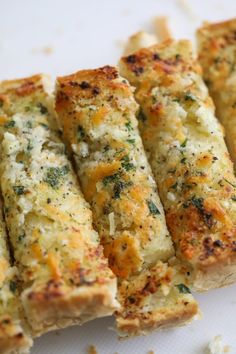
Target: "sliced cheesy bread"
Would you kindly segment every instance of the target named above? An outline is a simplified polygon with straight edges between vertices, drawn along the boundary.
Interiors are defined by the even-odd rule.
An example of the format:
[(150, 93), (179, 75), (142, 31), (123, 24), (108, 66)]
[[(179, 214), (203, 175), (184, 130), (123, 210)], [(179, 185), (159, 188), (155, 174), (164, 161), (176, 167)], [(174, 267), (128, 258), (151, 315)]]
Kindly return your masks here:
[(29, 336), (26, 332), (25, 325), (25, 321), (23, 317), (17, 286), (16, 268), (10, 265), (9, 252), (7, 248), (7, 241), (5, 225), (2, 213), (2, 201), (0, 196), (0, 354), (18, 354), (28, 353), (28, 350), (32, 344), (32, 342)]
[(94, 223), (99, 233), (110, 266), (119, 279), (118, 297), (122, 306), (116, 317), (119, 334), (125, 336), (139, 334), (151, 329), (169, 324), (183, 323), (192, 318), (197, 311), (197, 306), (191, 295), (181, 294), (173, 284), (175, 275), (163, 261), (168, 260), (173, 254), (173, 246), (166, 226), (164, 214), (150, 167), (148, 163), (137, 127), (137, 121), (135, 115), (138, 108), (133, 96), (132, 90), (127, 81), (119, 76), (117, 69), (108, 66), (95, 70), (85, 70), (69, 76), (58, 78), (57, 82), (56, 109), (63, 131), (66, 142), (73, 152), (82, 189), (88, 202), (91, 204), (94, 218)]
[(201, 71), (192, 52), (190, 41), (175, 41), (169, 40), (159, 44), (139, 51), (121, 59), (120, 66), (121, 73), (136, 87), (135, 96), (141, 107), (139, 114), (139, 125), (144, 144), (157, 184), (166, 215), (167, 223), (174, 242), (178, 256), (183, 263), (191, 267), (192, 282), (195, 289), (202, 291), (226, 285), (236, 281), (236, 179), (233, 172), (233, 167), (225, 145), (222, 129), (214, 114), (214, 107), (200, 75)]
[(51, 98), (47, 91), (46, 80), (44, 76), (39, 75), (20, 80), (1, 82), (0, 87), (1, 109), (0, 138), (0, 165), (1, 187), (4, 199), (6, 220), (16, 264), (19, 270), (21, 283), (21, 297), (28, 320), (35, 336), (49, 330), (87, 321), (97, 317), (109, 315), (119, 306), (115, 298), (116, 292), (116, 278), (109, 268), (100, 245), (98, 235), (92, 228), (92, 217), (90, 209), (81, 192), (56, 127), (52, 109), (52, 103)]
[(236, 54), (236, 18), (225, 22), (213, 24), (207, 24), (198, 30), (197, 35), (198, 42), (199, 60), (203, 69), (203, 76), (215, 104), (216, 108), (216, 113), (221, 122), (224, 127), (226, 136), (226, 141), (234, 163), (236, 163)]

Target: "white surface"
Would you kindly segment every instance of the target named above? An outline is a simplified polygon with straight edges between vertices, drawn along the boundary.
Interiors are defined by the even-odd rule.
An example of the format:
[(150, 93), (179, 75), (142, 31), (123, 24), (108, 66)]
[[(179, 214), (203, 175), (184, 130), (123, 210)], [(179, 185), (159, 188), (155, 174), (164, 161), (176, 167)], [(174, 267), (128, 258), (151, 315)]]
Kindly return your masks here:
[[(82, 68), (90, 68), (102, 65), (116, 63), (122, 50), (121, 43), (131, 34), (141, 29), (151, 30), (151, 20), (154, 15), (168, 15), (173, 33), (178, 38), (193, 38), (194, 30), (204, 20), (219, 20), (228, 18), (236, 15), (236, 0), (222, 0), (164, 0), (93, 0), (56, 0), (34, 0), (0, 0), (0, 79), (9, 79), (33, 74), (39, 72), (44, 72), (54, 75), (61, 75), (75, 71)], [(116, 335), (106, 328), (113, 325), (113, 318), (97, 320), (80, 327), (70, 328), (59, 332), (46, 335), (36, 341), (32, 354), (84, 354), (88, 345), (94, 344), (100, 354), (145, 354), (150, 350), (154, 350), (155, 354), (203, 354), (205, 345), (217, 334), (222, 334), (224, 343), (230, 345), (232, 354), (236, 354), (236, 285), (226, 289), (217, 290), (203, 295), (197, 295), (204, 318), (187, 327), (166, 331), (135, 339), (121, 342), (116, 339)], [(180, 4), (186, 2), (190, 5), (190, 10), (185, 10)], [(52, 54), (44, 54), (44, 47), (51, 47)]]

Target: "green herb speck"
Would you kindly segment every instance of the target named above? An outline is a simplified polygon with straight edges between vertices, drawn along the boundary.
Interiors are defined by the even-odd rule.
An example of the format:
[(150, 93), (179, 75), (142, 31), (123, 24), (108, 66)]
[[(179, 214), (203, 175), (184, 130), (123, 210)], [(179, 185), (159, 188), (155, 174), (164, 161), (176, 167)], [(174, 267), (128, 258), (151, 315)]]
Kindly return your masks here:
[(17, 283), (15, 281), (11, 280), (9, 286), (11, 292), (14, 293), (16, 292), (17, 287)]
[(152, 215), (156, 215), (160, 214), (160, 212), (155, 204), (152, 200), (147, 200), (147, 204), (150, 212)]
[(191, 292), (189, 288), (185, 285), (181, 283), (179, 284), (176, 285), (176, 286), (178, 289), (180, 293), (185, 294), (191, 294)]
[(188, 139), (187, 138), (180, 144), (180, 148), (181, 146), (182, 148), (186, 147), (186, 146)]
[(131, 123), (130, 119), (129, 121), (125, 123), (125, 125), (128, 131), (134, 130), (133, 129), (133, 128), (131, 124)]
[(125, 156), (121, 159), (121, 166), (127, 171), (134, 170), (136, 169), (133, 163), (131, 163), (129, 158), (127, 155)]
[(18, 185), (14, 186), (13, 185), (13, 189), (15, 193), (15, 194), (20, 195), (24, 194), (25, 190), (24, 186)]
[(5, 124), (4, 127), (7, 128), (11, 128), (15, 126), (15, 121), (13, 120), (11, 120)]
[(53, 188), (58, 188), (59, 185), (63, 176), (65, 176), (69, 171), (69, 166), (65, 165), (66, 166), (58, 167), (49, 167), (47, 170), (46, 176), (44, 180), (47, 183)]
[(80, 124), (77, 129), (77, 137), (78, 141), (79, 141), (85, 137), (85, 135), (86, 135), (84, 130), (82, 126)]

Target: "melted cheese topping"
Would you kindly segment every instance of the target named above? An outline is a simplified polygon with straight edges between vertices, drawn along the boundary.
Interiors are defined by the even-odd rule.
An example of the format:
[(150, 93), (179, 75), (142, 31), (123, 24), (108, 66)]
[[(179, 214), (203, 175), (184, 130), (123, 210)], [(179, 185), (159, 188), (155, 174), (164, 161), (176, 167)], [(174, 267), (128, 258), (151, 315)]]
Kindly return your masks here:
[[(157, 194), (156, 186), (148, 163), (137, 127), (137, 121), (135, 117), (137, 106), (133, 98), (131, 89), (123, 79), (115, 76), (117, 72), (111, 68), (87, 71), (87, 77), (84, 72), (70, 77), (59, 79), (57, 97), (57, 111), (63, 127), (65, 138), (69, 144), (73, 144), (73, 150), (83, 191), (87, 199), (91, 204), (94, 215), (94, 220), (113, 271), (120, 277), (126, 277), (140, 271), (144, 267), (154, 264), (159, 260), (167, 260), (173, 253), (173, 249), (168, 231), (166, 227), (162, 205)], [(81, 151), (80, 144), (86, 144), (88, 153), (84, 155)], [(111, 80), (107, 79), (108, 74), (114, 76)], [(67, 95), (71, 87), (77, 87)]]
[(236, 27), (236, 19), (216, 24), (208, 24), (198, 30), (197, 34), (199, 50), (199, 59), (203, 69), (203, 76), (215, 103), (217, 116), (221, 121), (225, 129), (226, 137), (226, 141), (233, 160), (236, 164), (236, 84), (236, 59), (235, 55), (236, 47), (236, 39), (235, 35)]
[[(87, 203), (84, 199), (79, 188), (77, 180), (70, 163), (65, 153), (65, 148), (61, 141), (51, 113), (51, 103), (43, 86), (41, 77), (36, 78), (34, 83), (33, 79), (19, 80), (17, 90), (13, 84), (3, 83), (0, 89), (5, 99), (2, 109), (8, 121), (0, 127), (1, 153), (0, 173), (1, 177), (1, 186), (4, 198), (6, 219), (14, 252), (14, 256), (17, 262), (24, 290), (22, 297), (26, 294), (29, 301), (35, 297), (35, 293), (43, 291), (47, 292), (50, 284), (58, 284), (57, 293), (61, 285), (70, 292), (77, 289), (86, 284), (103, 284), (107, 286), (107, 292), (111, 286), (111, 292), (115, 291), (115, 279), (102, 254), (97, 233), (92, 229), (92, 215)], [(30, 92), (21, 94), (23, 88), (28, 85)]]
[[(81, 72), (58, 80), (56, 106), (60, 122), (62, 123), (64, 135), (68, 145), (73, 144), (74, 155), (83, 191), (92, 207), (95, 224), (99, 232), (106, 256), (112, 269), (119, 278), (118, 297), (121, 304), (121, 310), (116, 313), (117, 327), (120, 335), (125, 336), (143, 333), (156, 327), (166, 326), (167, 322), (173, 325), (183, 323), (193, 318), (198, 309), (195, 301), (184, 284), (185, 280), (170, 267), (161, 261), (169, 259), (173, 252), (172, 244), (166, 227), (163, 209), (158, 196), (156, 187), (137, 128), (137, 121), (135, 117), (137, 106), (133, 98), (132, 90), (125, 80), (119, 77), (116, 68), (106, 67), (100, 69)], [(88, 153), (84, 156), (81, 152), (80, 144), (86, 144)], [(94, 112), (99, 112), (99, 125), (94, 122)]]
[(236, 231), (236, 180), (224, 141), (222, 129), (214, 114), (214, 107), (200, 75), (200, 69), (193, 56), (189, 41), (168, 41), (159, 45), (144, 49), (121, 60), (121, 73), (137, 88), (135, 96), (142, 109), (139, 115), (140, 128), (143, 140), (155, 177), (166, 214), (167, 222), (180, 257), (193, 265), (194, 269), (216, 263), (235, 255)]

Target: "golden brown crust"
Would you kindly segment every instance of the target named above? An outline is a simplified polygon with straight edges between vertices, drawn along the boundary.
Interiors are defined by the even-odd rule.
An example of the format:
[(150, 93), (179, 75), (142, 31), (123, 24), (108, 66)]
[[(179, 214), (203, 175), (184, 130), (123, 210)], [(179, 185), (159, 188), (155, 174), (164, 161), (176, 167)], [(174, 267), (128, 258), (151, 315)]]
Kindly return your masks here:
[[(149, 330), (164, 327), (173, 320), (173, 326), (178, 322), (182, 324), (191, 319), (197, 312), (197, 305), (191, 294), (180, 293), (176, 285), (180, 285), (181, 290), (190, 292), (183, 284), (184, 279), (176, 279), (175, 270), (160, 261), (169, 259), (172, 254), (173, 248), (168, 236), (162, 207), (157, 194), (156, 188), (137, 128), (137, 122), (135, 115), (137, 107), (132, 94), (132, 90), (127, 81), (120, 77), (115, 68), (106, 67), (99, 69), (79, 72), (68, 77), (58, 79), (57, 89), (56, 108), (66, 141), (72, 147), (83, 192), (91, 204), (95, 223), (111, 267), (119, 278), (118, 299), (121, 304), (121, 308), (116, 314), (118, 332), (122, 336), (138, 335)], [(183, 301), (187, 304), (182, 306)]]
[(19, 268), (22, 287), (21, 297), (28, 320), (35, 336), (49, 330), (87, 321), (93, 318), (109, 315), (119, 306), (115, 298), (116, 290), (116, 278), (109, 268), (98, 240), (98, 236), (92, 227), (92, 214), (79, 188), (78, 183), (59, 136), (51, 103), (51, 97), (47, 92), (45, 84), (45, 77), (39, 75), (31, 78), (1, 83), (0, 88), (2, 103), (0, 109), (0, 115), (4, 118), (0, 122), (1, 164), (1, 184), (5, 205), (6, 220), (17, 266)]
[[(123, 58), (120, 64), (121, 72), (136, 88), (135, 96), (142, 109), (140, 117), (140, 127), (143, 140), (154, 173), (166, 214), (167, 223), (175, 244), (178, 256), (185, 262), (191, 265), (194, 277), (199, 277), (195, 288), (203, 290), (228, 284), (234, 281), (236, 254), (236, 205), (234, 201), (236, 181), (223, 137), (223, 132), (214, 115), (214, 107), (200, 76), (201, 70), (192, 52), (191, 45), (188, 41), (169, 41), (141, 50), (130, 56)], [(219, 264), (225, 274), (215, 282), (205, 281), (210, 275), (215, 280), (213, 268), (217, 274)], [(200, 283), (199, 274), (204, 275)]]
[(25, 354), (29, 352), (29, 349), (32, 345), (32, 340), (28, 337), (25, 334), (22, 329), (20, 325), (18, 325), (16, 321), (13, 321), (11, 317), (7, 315), (5, 315), (0, 317), (0, 346), (1, 354)]

